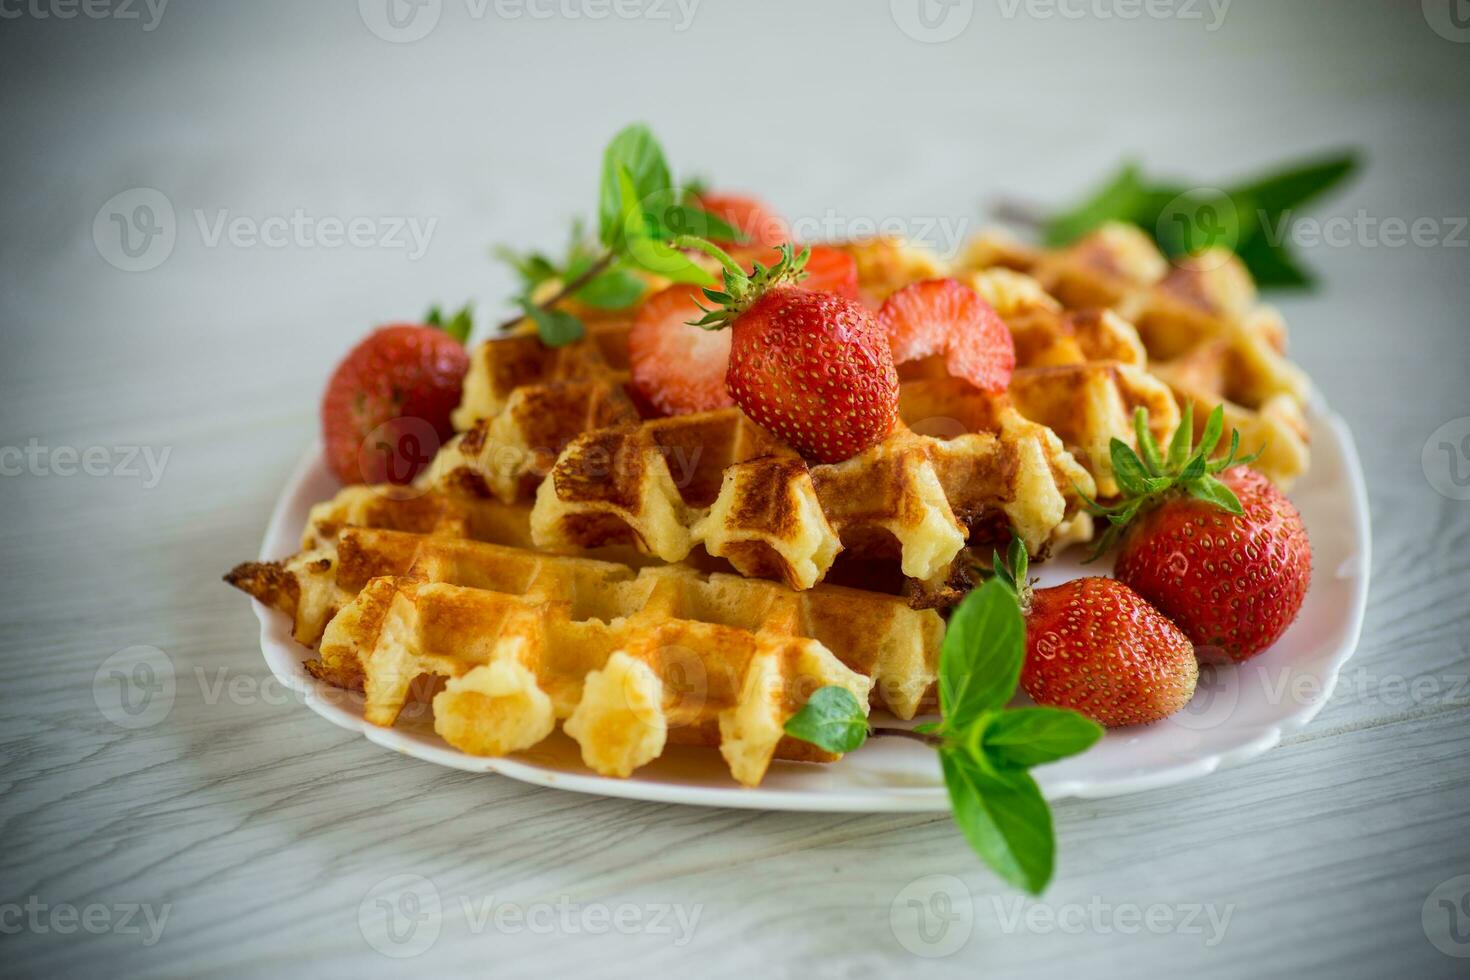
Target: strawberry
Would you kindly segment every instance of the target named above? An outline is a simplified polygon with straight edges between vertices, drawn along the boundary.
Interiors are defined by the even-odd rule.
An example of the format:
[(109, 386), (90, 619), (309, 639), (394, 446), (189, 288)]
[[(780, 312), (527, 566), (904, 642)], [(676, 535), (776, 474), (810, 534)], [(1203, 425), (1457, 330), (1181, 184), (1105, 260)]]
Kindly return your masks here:
[(654, 294), (639, 307), (628, 340), (633, 388), (662, 414), (673, 415), (717, 409), (735, 404), (724, 383), (730, 360), (731, 341), (729, 332), (703, 329), (687, 322), (701, 314), (699, 287), (679, 283)]
[[(850, 299), (860, 299), (858, 268), (856, 261), (851, 255), (831, 246), (813, 245), (808, 247), (809, 257), (804, 269), (806, 276), (797, 285), (811, 291), (832, 292)], [(779, 261), (779, 251), (774, 248), (745, 246), (731, 249), (732, 255), (750, 270), (753, 261), (760, 260), (773, 264)]]
[(750, 274), (718, 247), (699, 239), (683, 239), (680, 243), (699, 248), (719, 259), (724, 267), (723, 290), (704, 289), (705, 298), (718, 305), (696, 323), (700, 326), (731, 329), (730, 364), (725, 380), (731, 396), (749, 417), (807, 456), (827, 463), (849, 458), (886, 437), (897, 419), (898, 381), (887, 340), (870, 311), (860, 303), (829, 292), (813, 292), (791, 284), (799, 280), (810, 253), (794, 256), (790, 245), (780, 246), (778, 262), (769, 268), (757, 262)]
[(896, 365), (943, 353), (948, 372), (988, 392), (998, 393), (1006, 391), (1017, 359), (1011, 333), (995, 311), (970, 288), (953, 279), (932, 279), (907, 285), (890, 295), (879, 310), (878, 321), (889, 337)]
[(328, 466), (343, 483), (409, 483), (430, 460), (442, 442), (454, 434), (449, 415), (460, 401), (462, 382), (469, 365), (464, 345), (444, 330), (428, 325), (394, 324), (378, 328), (349, 352), (330, 378), (321, 405), (322, 432)]
[(702, 192), (695, 198), (702, 209), (727, 223), (744, 236), (747, 243), (762, 246), (773, 247), (789, 240), (789, 229), (784, 219), (771, 210), (762, 202), (752, 197), (738, 194), (711, 192)]
[(1223, 410), (1217, 407), (1206, 422), (1198, 448), (1192, 449), (1192, 409), (1188, 406), (1165, 458), (1150, 435), (1142, 408), (1135, 419), (1143, 460), (1119, 440), (1114, 440), (1114, 466), (1126, 496), (1112, 508), (1095, 508), (1112, 522), (1102, 548), (1122, 537), (1115, 574), (1172, 619), (1195, 644), (1204, 659), (1240, 662), (1261, 653), (1280, 637), (1297, 617), (1311, 580), (1311, 547), (1300, 513), (1268, 479), (1236, 459), (1240, 438), (1233, 432), (1229, 453), (1222, 459), (1209, 459), (1223, 431)]
[(1027, 579), (1028, 555), (1020, 539), (1013, 539), (1007, 558), (993, 556), (994, 573), (1016, 593), (1026, 617), (1026, 653), (1020, 677), (1021, 687), (1039, 704), (1075, 710), (1110, 728), (1149, 723), (1169, 716), (1189, 702), (1195, 689), (1199, 669), (1192, 644), (1176, 625), (1125, 584), (1113, 578), (1083, 577), (1052, 588), (1034, 590)]
[(1027, 618), (1027, 649), (1020, 684), (1036, 703), (1075, 710), (1110, 728), (1154, 722), (1175, 713), (1191, 700), (1199, 673), (1192, 643), (1178, 627), (1123, 582), (1111, 578), (1086, 577), (1032, 593)]

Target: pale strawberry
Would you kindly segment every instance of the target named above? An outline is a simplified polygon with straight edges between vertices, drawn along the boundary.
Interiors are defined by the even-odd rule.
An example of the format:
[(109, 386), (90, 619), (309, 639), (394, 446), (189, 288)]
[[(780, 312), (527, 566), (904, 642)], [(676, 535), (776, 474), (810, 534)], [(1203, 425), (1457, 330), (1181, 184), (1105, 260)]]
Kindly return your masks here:
[(907, 285), (890, 295), (879, 310), (878, 319), (889, 338), (896, 365), (935, 355), (944, 355), (947, 372), (989, 392), (998, 393), (1007, 390), (1016, 361), (1014, 344), (1009, 331), (997, 313), (969, 287), (953, 279), (931, 279)]

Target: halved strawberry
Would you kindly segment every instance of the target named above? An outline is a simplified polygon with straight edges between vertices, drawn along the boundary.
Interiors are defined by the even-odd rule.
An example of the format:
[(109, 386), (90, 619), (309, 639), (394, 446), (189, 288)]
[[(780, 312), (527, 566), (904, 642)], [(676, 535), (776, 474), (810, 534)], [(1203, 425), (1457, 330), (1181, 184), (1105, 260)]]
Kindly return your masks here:
[(723, 220), (743, 235), (747, 244), (772, 247), (789, 240), (789, 229), (785, 220), (756, 198), (750, 196), (730, 193), (705, 192), (700, 194), (697, 199), (700, 206), (706, 211)]
[(950, 374), (965, 379), (982, 390), (998, 393), (1007, 390), (1016, 360), (1014, 344), (1009, 331), (995, 310), (968, 287), (953, 279), (932, 279), (906, 285), (889, 296), (878, 313), (878, 320), (889, 336), (895, 365), (942, 353)]
[(730, 356), (731, 339), (727, 331), (702, 329), (687, 322), (701, 317), (699, 287), (679, 283), (654, 294), (639, 307), (628, 339), (632, 382), (637, 392), (662, 413), (672, 415), (711, 410), (735, 404), (724, 384)]
[[(849, 299), (860, 299), (857, 261), (850, 255), (834, 247), (823, 245), (808, 246), (809, 255), (803, 270), (807, 275), (795, 284), (801, 288), (817, 292), (832, 292)], [(779, 249), (763, 246), (738, 246), (729, 250), (731, 254), (749, 273), (757, 260), (769, 268), (781, 259)]]

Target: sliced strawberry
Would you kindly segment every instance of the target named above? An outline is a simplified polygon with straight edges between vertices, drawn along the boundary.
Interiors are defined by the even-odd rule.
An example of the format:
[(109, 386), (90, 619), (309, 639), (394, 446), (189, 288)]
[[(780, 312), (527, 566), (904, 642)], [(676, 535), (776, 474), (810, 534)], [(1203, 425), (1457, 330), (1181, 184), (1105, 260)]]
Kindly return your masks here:
[[(804, 267), (807, 276), (796, 284), (801, 288), (817, 292), (832, 292), (849, 299), (858, 299), (860, 295), (857, 263), (853, 257), (839, 249), (824, 245), (813, 245), (809, 247), (810, 255)], [(757, 260), (769, 267), (779, 261), (780, 254), (776, 249), (768, 247), (741, 246), (731, 250), (731, 255), (749, 271)]]
[(933, 279), (910, 284), (891, 294), (878, 313), (879, 324), (887, 331), (896, 365), (942, 353), (950, 374), (965, 379), (984, 391), (999, 393), (1007, 389), (1015, 364), (1015, 349), (1011, 334), (997, 313), (970, 288), (953, 279)]
[(724, 384), (730, 356), (731, 339), (728, 331), (692, 327), (687, 321), (698, 319), (702, 314), (698, 301), (702, 294), (697, 286), (679, 283), (653, 295), (639, 307), (628, 340), (633, 385), (639, 394), (662, 413), (672, 415), (711, 410), (735, 404)]
[(698, 196), (698, 202), (704, 210), (723, 220), (741, 233), (748, 244), (772, 247), (789, 240), (789, 229), (786, 221), (760, 201), (750, 196), (725, 193), (705, 193)]

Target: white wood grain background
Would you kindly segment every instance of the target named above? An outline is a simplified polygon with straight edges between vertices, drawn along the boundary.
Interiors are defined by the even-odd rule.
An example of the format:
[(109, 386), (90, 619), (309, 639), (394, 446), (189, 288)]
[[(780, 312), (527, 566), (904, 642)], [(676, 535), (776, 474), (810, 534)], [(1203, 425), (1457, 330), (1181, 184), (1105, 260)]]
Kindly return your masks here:
[[(588, 6), (497, 7), (442, 0), (437, 28), (414, 44), (379, 39), (354, 4), (172, 2), (153, 26), (148, 7), (99, 6), (100, 18), (44, 2), (1, 21), (0, 446), (41, 453), (0, 479), (0, 789), (0, 972), (22, 976), (375, 975), (412, 971), (499, 976), (707, 974), (1037, 976), (1463, 976), (1467, 964), (1432, 945), (1422, 919), (1435, 887), (1470, 872), (1470, 612), (1470, 504), (1442, 493), (1470, 457), (1422, 452), (1441, 425), (1470, 417), (1470, 251), (1465, 245), (1470, 56), (1436, 3), (1250, 2), (1170, 6), (1179, 16), (1123, 20), (1127, 4), (955, 4), (968, 26), (947, 43), (921, 43), (898, 28), (911, 3), (634, 4), (644, 17), (591, 19)], [(1043, 900), (1021, 904), (975, 861), (945, 818), (731, 812), (602, 800), (441, 770), (387, 754), (328, 725), (269, 684), (248, 605), (218, 575), (254, 551), (276, 490), (313, 431), (318, 387), (339, 353), (370, 325), (469, 297), (496, 313), (510, 283), (483, 253), (493, 240), (557, 246), (567, 218), (591, 207), (598, 147), (631, 118), (650, 120), (680, 164), (750, 188), (838, 233), (862, 220), (925, 221), (937, 245), (1001, 190), (1049, 202), (1075, 193), (1131, 152), (1158, 169), (1212, 183), (1293, 154), (1349, 144), (1365, 148), (1368, 172), (1316, 213), (1360, 220), (1345, 245), (1303, 249), (1323, 288), (1284, 298), (1297, 356), (1352, 425), (1367, 466), (1375, 528), (1374, 585), (1363, 643), (1333, 701), (1312, 726), (1250, 765), (1146, 796), (1059, 804), (1060, 874)], [(434, 221), (427, 250), (211, 241), (218, 221), (291, 215), (319, 218)], [(110, 196), (141, 186), (162, 191), (176, 215), (173, 253), (149, 272), (119, 271), (93, 241), (93, 220)], [(119, 728), (93, 697), (93, 679), (110, 654), (140, 644), (162, 650), (176, 684), (171, 710), (144, 729)], [(613, 913), (626, 904), (698, 914), (692, 933), (513, 929), (479, 917), (488, 902)], [(400, 874), (427, 878), (442, 903), (410, 961), (383, 956), (358, 918)], [(951, 930), (930, 945), (901, 942), (890, 911), (916, 895), (942, 913), (928, 875), (954, 876)], [(63, 448), (104, 447), (109, 476), (57, 475), (48, 467)], [(1435, 244), (1394, 246), (1368, 219), (1434, 220)], [(116, 472), (129, 445), (169, 453), (159, 482)], [(1156, 906), (1172, 921), (1153, 931), (1129, 918)]]

